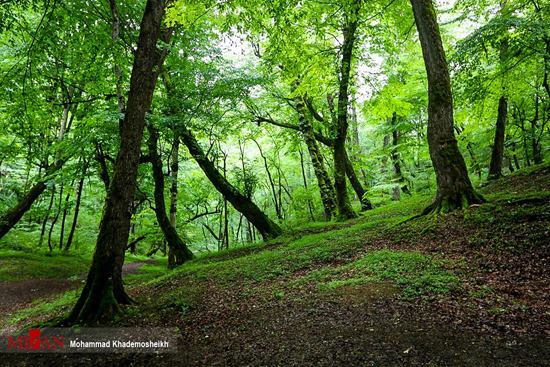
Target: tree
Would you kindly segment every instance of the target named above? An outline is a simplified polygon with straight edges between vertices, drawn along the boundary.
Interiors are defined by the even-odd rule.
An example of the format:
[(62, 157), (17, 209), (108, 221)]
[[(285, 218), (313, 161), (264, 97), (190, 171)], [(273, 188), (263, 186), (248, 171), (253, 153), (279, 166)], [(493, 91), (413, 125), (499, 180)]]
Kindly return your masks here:
[(428, 78), (428, 127), (427, 132), (429, 149), (437, 180), (437, 193), (435, 201), (424, 210), (422, 214), (430, 214), (447, 213), (457, 208), (465, 209), (472, 204), (482, 203), (486, 200), (475, 191), (471, 183), (463, 156), (459, 151), (453, 128), (453, 104), (449, 72), (434, 8), (431, 0), (411, 0), (416, 26), (418, 31)]
[(118, 303), (129, 303), (130, 299), (124, 291), (121, 279), (115, 279), (116, 268), (121, 269), (129, 236), (131, 213), (128, 209), (133, 205), (140, 154), (141, 141), (145, 124), (145, 115), (150, 107), (159, 71), (167, 51), (158, 52), (157, 41), (161, 35), (162, 23), (166, 5), (164, 0), (148, 0), (140, 26), (139, 37), (133, 65), (126, 111), (120, 130), (121, 142), (108, 192), (93, 259), (83, 291), (67, 319), (68, 323), (91, 324), (110, 319), (120, 312)]
[(160, 156), (157, 151), (158, 147), (158, 130), (152, 125), (148, 125), (149, 137), (148, 142), (149, 154), (152, 166), (154, 180), (155, 184), (154, 193), (156, 218), (170, 249), (174, 256), (169, 258), (168, 268), (172, 268), (194, 258), (193, 253), (189, 250), (176, 231), (174, 226), (166, 213), (166, 206), (164, 196), (164, 176), (162, 168), (162, 161)]

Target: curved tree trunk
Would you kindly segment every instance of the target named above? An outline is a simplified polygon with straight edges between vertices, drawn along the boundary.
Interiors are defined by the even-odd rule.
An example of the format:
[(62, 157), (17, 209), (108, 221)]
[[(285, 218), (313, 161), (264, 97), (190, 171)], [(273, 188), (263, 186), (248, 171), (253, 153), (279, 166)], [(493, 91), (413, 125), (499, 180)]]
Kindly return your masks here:
[[(340, 67), (340, 76), (337, 117), (337, 133), (334, 142), (335, 189), (338, 207), (338, 220), (345, 220), (357, 217), (357, 213), (352, 208), (347, 189), (346, 176), (346, 166), (348, 159), (345, 145), (348, 127), (348, 103), (349, 105), (348, 91), (351, 69), (351, 64), (355, 39), (355, 35), (358, 24), (358, 19), (351, 20), (347, 19), (343, 31), (342, 57)], [(358, 9), (355, 12), (357, 16)]]
[(365, 211), (374, 209), (370, 201), (367, 197), (367, 191), (362, 185), (359, 179), (356, 174), (355, 170), (346, 150), (345, 158), (346, 160), (346, 165), (345, 167), (347, 176), (355, 192), (358, 197), (361, 204), (361, 211)]
[(216, 168), (213, 163), (209, 160), (193, 135), (186, 127), (182, 125), (182, 138), (183, 142), (187, 147), (190, 153), (215, 187), (234, 207), (238, 211), (244, 215), (258, 230), (266, 241), (277, 237), (282, 233), (282, 229), (265, 214), (260, 209), (257, 205), (248, 198), (243, 195), (233, 186), (223, 176)]
[(296, 108), (299, 114), (299, 122), (300, 130), (302, 133), (309, 153), (317, 180), (324, 209), (325, 214), (325, 218), (328, 222), (337, 215), (337, 209), (336, 198), (333, 184), (324, 165), (324, 161), (315, 138), (313, 129), (306, 113), (305, 106), (302, 98), (297, 96), (294, 99), (296, 103)]
[(483, 197), (475, 191), (470, 181), (464, 159), (458, 148), (453, 128), (453, 110), (449, 71), (436, 18), (435, 11), (431, 0), (411, 0), (416, 25), (419, 35), (428, 78), (428, 92), (429, 96), (428, 111), (428, 125), (427, 132), (429, 149), (437, 180), (437, 193), (435, 201), (423, 211), (423, 214), (435, 213), (446, 213), (457, 208), (464, 209), (475, 203), (481, 203), (485, 201)]
[(507, 102), (506, 97), (502, 96), (499, 100), (498, 112), (495, 135), (488, 177), (488, 180), (494, 180), (502, 177), (502, 167), (504, 148), (505, 129), (507, 116)]
[(0, 239), (8, 233), (18, 222), (29, 209), (39, 196), (43, 193), (46, 188), (46, 182), (51, 179), (53, 174), (61, 168), (67, 159), (59, 160), (53, 165), (48, 168), (43, 179), (35, 184), (22, 198), (17, 204), (0, 217)]
[(131, 301), (124, 291), (121, 278), (115, 275), (120, 274), (130, 231), (131, 209), (134, 199), (141, 144), (145, 122), (145, 115), (150, 107), (160, 67), (165, 57), (165, 51), (158, 53), (157, 44), (161, 31), (165, 5), (165, 0), (148, 0), (141, 23), (130, 83), (127, 110), (120, 128), (121, 142), (104, 208), (93, 259), (83, 291), (66, 321), (70, 323), (87, 324), (95, 324), (112, 318), (121, 311), (117, 303), (127, 303)]
[(79, 214), (83, 188), (85, 177), (86, 172), (88, 168), (88, 161), (84, 162), (84, 166), (80, 180), (77, 187), (76, 199), (74, 215), (73, 220), (67, 242), (64, 248), (65, 252), (69, 250), (73, 240)]
[(162, 169), (162, 161), (157, 151), (158, 139), (158, 132), (155, 127), (149, 125), (148, 130), (150, 135), (148, 141), (149, 155), (151, 159), (153, 175), (155, 186), (154, 190), (155, 210), (157, 220), (167, 242), (169, 247), (169, 252), (175, 256), (169, 258), (168, 268), (172, 268), (182, 264), (186, 261), (194, 258), (193, 254), (179, 236), (175, 228), (171, 223), (166, 213), (166, 208), (164, 194), (165, 191), (164, 176)]

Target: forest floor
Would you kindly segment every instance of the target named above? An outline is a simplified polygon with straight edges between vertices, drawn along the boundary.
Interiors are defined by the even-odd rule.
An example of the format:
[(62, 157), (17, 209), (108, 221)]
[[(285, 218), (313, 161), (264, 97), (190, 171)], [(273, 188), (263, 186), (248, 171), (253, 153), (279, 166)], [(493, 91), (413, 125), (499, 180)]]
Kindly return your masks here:
[[(127, 278), (129, 294), (140, 303), (136, 306), (124, 306), (124, 316), (110, 326), (177, 328), (180, 334), (177, 354), (6, 355), (1, 358), (10, 365), (55, 365), (249, 366), (550, 366), (550, 165), (544, 165), (523, 170), (479, 189), (490, 202), (443, 216), (405, 221), (430, 202), (431, 198), (414, 197), (378, 208), (349, 223), (317, 223), (291, 231), (276, 240), (200, 257), (171, 272), (164, 270), (162, 261), (142, 267), (145, 273)], [(41, 305), (34, 310), (24, 310), (9, 323), (14, 328), (68, 312), (77, 295), (69, 293), (49, 306)]]
[[(27, 279), (12, 281), (4, 281), (0, 282), (0, 325), (13, 314), (20, 310), (25, 309), (42, 302), (46, 303), (50, 299), (60, 295), (68, 291), (75, 290), (81, 287), (86, 278), (86, 274), (65, 278), (51, 278)], [(122, 276), (126, 277), (137, 274), (140, 268), (145, 265), (154, 263), (157, 259), (149, 259), (144, 261), (136, 261), (124, 264), (122, 270)], [(2, 329), (0, 326), (0, 333), (8, 332), (11, 328)]]

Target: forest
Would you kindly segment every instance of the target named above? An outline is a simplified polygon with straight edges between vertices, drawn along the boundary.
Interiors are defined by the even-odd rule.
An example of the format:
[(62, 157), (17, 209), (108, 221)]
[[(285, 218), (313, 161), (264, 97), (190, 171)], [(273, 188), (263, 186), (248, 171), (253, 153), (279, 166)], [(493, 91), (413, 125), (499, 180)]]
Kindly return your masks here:
[[(0, 2), (0, 334), (4, 337), (35, 328), (114, 327), (177, 329), (178, 353), (125, 353), (69, 355), (65, 365), (132, 365), (469, 366), (544, 366), (550, 359), (550, 1), (544, 0), (119, 0), (13, 0)], [(5, 354), (9, 365), (59, 363), (55, 354)]]

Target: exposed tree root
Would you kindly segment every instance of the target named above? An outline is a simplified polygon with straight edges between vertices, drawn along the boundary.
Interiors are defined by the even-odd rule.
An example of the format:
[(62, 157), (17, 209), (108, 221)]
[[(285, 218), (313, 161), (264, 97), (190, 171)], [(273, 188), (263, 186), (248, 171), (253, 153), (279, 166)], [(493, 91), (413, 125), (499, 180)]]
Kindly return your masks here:
[(421, 214), (423, 216), (432, 216), (441, 214), (445, 214), (457, 209), (465, 211), (470, 205), (486, 203), (486, 199), (480, 194), (479, 194), (472, 189), (465, 192), (461, 193), (454, 197), (446, 196), (438, 197), (432, 204), (425, 208)]

